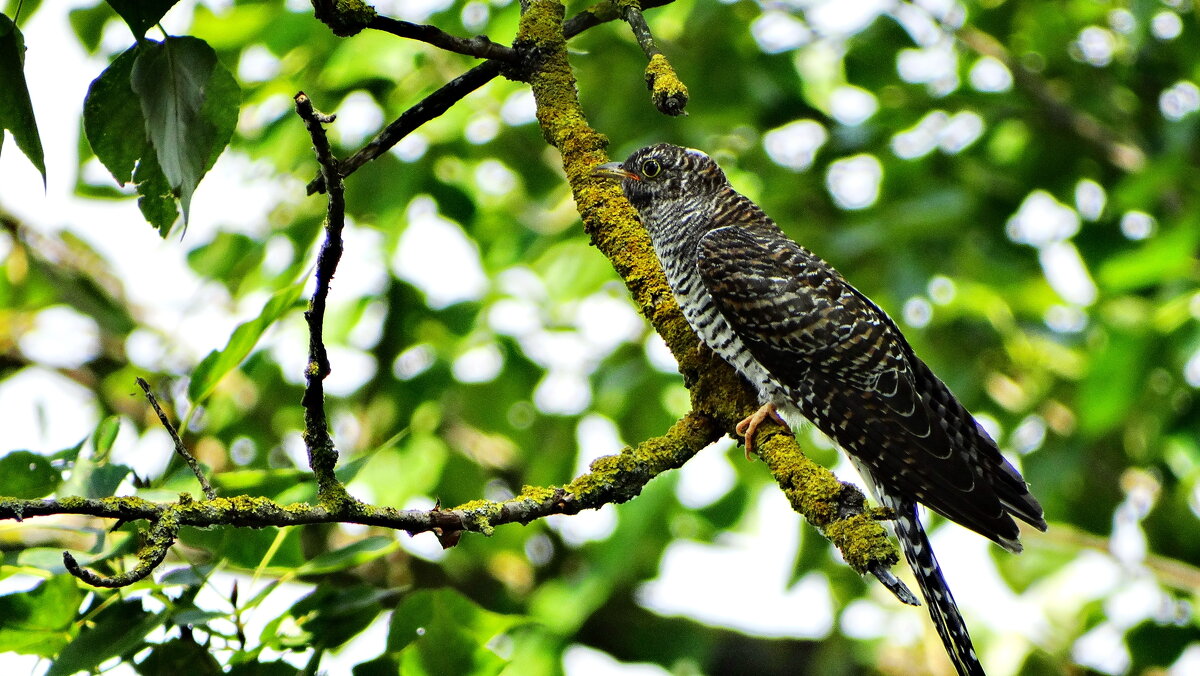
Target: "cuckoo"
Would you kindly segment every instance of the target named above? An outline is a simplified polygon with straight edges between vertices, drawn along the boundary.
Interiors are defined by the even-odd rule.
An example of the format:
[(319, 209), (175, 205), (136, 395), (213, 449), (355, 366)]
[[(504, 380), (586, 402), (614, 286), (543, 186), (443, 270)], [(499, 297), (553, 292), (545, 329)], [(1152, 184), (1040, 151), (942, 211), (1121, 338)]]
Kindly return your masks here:
[(1014, 553), (1021, 550), (1016, 518), (1045, 531), (1044, 512), (1018, 471), (1001, 455), (996, 443), (914, 351), (890, 317), (822, 259), (790, 239), (754, 202), (734, 190), (721, 168), (703, 152), (660, 143), (637, 150), (625, 162), (600, 165), (595, 175), (620, 181), (622, 191), (638, 213), (685, 318), (700, 338), (757, 389), (762, 409), (736, 426), (751, 453), (757, 427), (769, 418), (795, 425), (807, 418), (848, 454), (877, 500), (895, 514), (893, 527), (947, 652), (959, 675), (981, 676), (983, 672), (966, 627), (943, 576), (918, 515), (918, 503), (990, 539)]

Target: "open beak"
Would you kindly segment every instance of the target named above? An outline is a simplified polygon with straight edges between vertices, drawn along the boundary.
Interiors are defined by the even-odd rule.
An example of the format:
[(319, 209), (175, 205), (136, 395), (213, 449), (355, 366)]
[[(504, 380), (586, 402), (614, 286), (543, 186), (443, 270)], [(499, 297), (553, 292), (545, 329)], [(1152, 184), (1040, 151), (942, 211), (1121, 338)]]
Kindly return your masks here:
[(611, 162), (597, 166), (591, 174), (596, 177), (614, 179), (624, 179), (641, 180), (639, 176), (624, 169), (621, 162)]

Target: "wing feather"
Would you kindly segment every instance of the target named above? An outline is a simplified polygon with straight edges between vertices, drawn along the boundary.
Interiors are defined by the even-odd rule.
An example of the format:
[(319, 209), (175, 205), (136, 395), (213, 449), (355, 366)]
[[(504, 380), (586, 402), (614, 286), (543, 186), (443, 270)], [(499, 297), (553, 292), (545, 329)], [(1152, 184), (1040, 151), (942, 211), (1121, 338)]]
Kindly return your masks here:
[(1041, 510), (987, 435), (982, 464), (965, 444), (980, 444), (976, 422), (914, 353), (888, 315), (850, 285), (827, 263), (786, 237), (773, 223), (756, 227), (736, 226), (713, 229), (700, 238), (696, 268), (716, 307), (756, 360), (792, 395), (801, 412), (856, 459), (870, 468), (875, 480), (915, 498), (937, 512), (1012, 549), (1019, 532), (1009, 512), (1039, 526)]

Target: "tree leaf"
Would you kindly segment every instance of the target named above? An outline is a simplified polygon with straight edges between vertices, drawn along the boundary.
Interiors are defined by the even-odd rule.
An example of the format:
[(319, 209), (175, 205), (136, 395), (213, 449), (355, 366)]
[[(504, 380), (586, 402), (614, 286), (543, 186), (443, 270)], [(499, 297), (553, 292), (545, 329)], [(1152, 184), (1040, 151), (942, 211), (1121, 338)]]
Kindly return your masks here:
[(120, 418), (117, 416), (108, 416), (98, 425), (93, 433), (93, 442), (95, 450), (94, 458), (101, 463), (107, 462), (109, 454), (120, 428)]
[(152, 147), (147, 143), (143, 150), (133, 177), (139, 195), (138, 204), (140, 210), (147, 221), (158, 230), (161, 237), (166, 238), (179, 215), (176, 206), (176, 195), (159, 166)]
[(153, 676), (163, 674), (192, 674), (196, 676), (210, 676), (224, 673), (219, 664), (206, 648), (198, 644), (193, 640), (173, 639), (155, 647), (143, 661), (135, 666), (138, 673)]
[(402, 674), (498, 674), (508, 662), (486, 646), (496, 636), (530, 620), (526, 616), (494, 613), (483, 608), (453, 589), (419, 590), (410, 595), (394, 610), (387, 640), (388, 651), (401, 653)]
[(12, 452), (0, 459), (0, 495), (26, 499), (34, 499), (43, 497), (53, 492), (61, 480), (61, 474), (52, 467), (48, 458), (40, 454), (29, 451), (22, 450)]
[(0, 14), (0, 144), (3, 140), (3, 129), (11, 131), (18, 147), (40, 172), (45, 184), (46, 178), (43, 150), (23, 69), (26, 48), (22, 33), (7, 16)]
[(148, 29), (158, 23), (168, 10), (178, 2), (178, 0), (107, 0), (109, 5), (120, 15), (130, 28), (136, 38), (141, 40)]
[(0, 653), (11, 652), (52, 657), (70, 641), (70, 630), (83, 596), (73, 577), (63, 574), (49, 579), (27, 592), (0, 596), (0, 618), (4, 618), (0, 626)]
[(193, 405), (197, 405), (207, 399), (221, 379), (230, 371), (235, 368), (248, 356), (267, 329), (286, 312), (294, 307), (304, 287), (302, 281), (279, 290), (268, 300), (259, 316), (238, 326), (234, 331), (224, 349), (210, 352), (193, 371), (188, 391)]
[(144, 640), (147, 634), (162, 624), (167, 615), (166, 611), (156, 614), (144, 611), (140, 600), (122, 602), (108, 607), (96, 616), (93, 623), (85, 629), (59, 653), (58, 657), (47, 672), (47, 676), (64, 676), (81, 671), (92, 671), (102, 662), (137, 648)]
[(145, 41), (141, 44), (131, 74), (132, 91), (137, 95), (146, 123), (146, 131), (159, 165), (171, 189), (179, 198), (186, 224), (192, 195), (199, 182), (228, 142), (237, 120), (240, 91), (233, 77), (218, 61), (215, 52), (204, 41), (191, 37), (170, 37), (164, 42)]
[(131, 180), (137, 161), (148, 149), (145, 133), (145, 121), (140, 104), (131, 87), (130, 78), (139, 49), (136, 45), (119, 55), (91, 84), (85, 99), (83, 113), (84, 131), (92, 150), (121, 186)]
[(376, 536), (359, 541), (337, 550), (320, 554), (308, 561), (298, 569), (298, 573), (305, 575), (324, 574), (338, 571), (360, 565), (386, 555), (393, 551), (399, 546), (394, 538), (383, 536)]

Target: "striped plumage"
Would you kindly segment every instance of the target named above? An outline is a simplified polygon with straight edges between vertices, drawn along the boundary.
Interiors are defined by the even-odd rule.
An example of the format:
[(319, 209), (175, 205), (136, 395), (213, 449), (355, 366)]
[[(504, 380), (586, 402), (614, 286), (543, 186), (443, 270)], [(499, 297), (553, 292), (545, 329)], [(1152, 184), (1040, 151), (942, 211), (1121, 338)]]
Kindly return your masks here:
[[(789, 239), (757, 205), (734, 190), (717, 164), (702, 152), (661, 143), (638, 150), (623, 163), (610, 163), (597, 170), (598, 175), (620, 179), (624, 194), (639, 213), (685, 318), (705, 343), (757, 387), (765, 410), (773, 405), (789, 420), (808, 419), (846, 451), (879, 501), (896, 513), (894, 528), (951, 660), (960, 674), (983, 675), (965, 626), (917, 516), (918, 502), (1016, 552), (1021, 550), (1014, 516), (1044, 531), (1043, 511), (1018, 472), (1001, 455), (994, 441), (914, 352), (892, 319), (823, 260)], [(747, 433), (747, 448), (753, 443), (753, 423)]]

